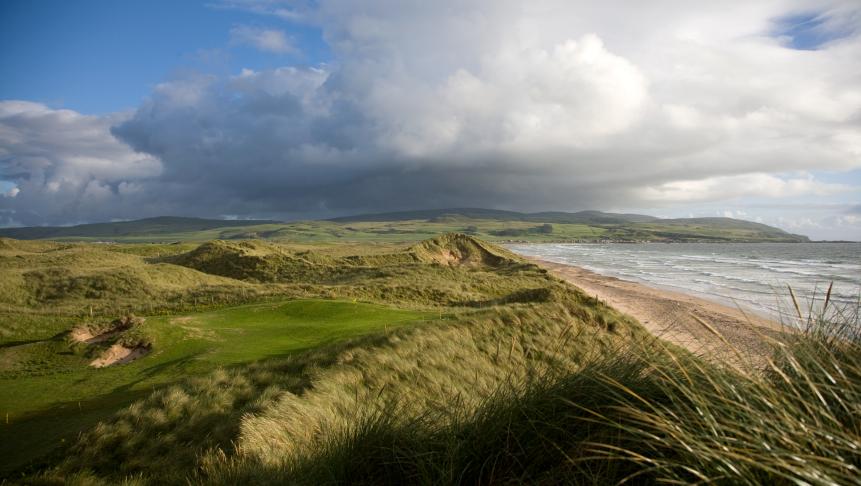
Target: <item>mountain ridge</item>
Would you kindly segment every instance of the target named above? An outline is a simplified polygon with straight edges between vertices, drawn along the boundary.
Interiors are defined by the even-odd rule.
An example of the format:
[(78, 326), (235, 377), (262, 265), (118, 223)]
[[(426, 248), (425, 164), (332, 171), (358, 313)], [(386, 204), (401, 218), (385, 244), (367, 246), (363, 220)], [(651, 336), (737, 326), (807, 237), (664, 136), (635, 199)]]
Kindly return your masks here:
[(450, 215), (457, 215), (468, 218), (477, 219), (491, 219), (559, 223), (596, 223), (602, 221), (619, 223), (628, 222), (643, 222), (659, 220), (660, 218), (645, 215), (618, 213), (611, 213), (594, 210), (587, 210), (575, 212), (549, 211), (529, 213), (514, 211), (477, 208), (444, 208), (442, 209), (429, 209), (409, 211), (401, 211), (377, 213), (367, 213), (327, 219), (328, 221), (339, 222), (396, 221), (419, 219), (430, 219)]
[(0, 228), (0, 236), (21, 239), (42, 239), (72, 237), (108, 237), (168, 233), (176, 231), (189, 231), (219, 228), (249, 226), (263, 224), (276, 224), (281, 222), (270, 220), (224, 220), (189, 217), (167, 216), (160, 216), (127, 221), (90, 223), (70, 226), (42, 226), (7, 228)]
[(652, 216), (626, 213), (612, 213), (593, 210), (574, 212), (550, 211), (530, 213), (480, 208), (447, 208), (352, 215), (324, 220), (285, 222), (270, 220), (229, 220), (166, 216), (129, 221), (96, 223), (71, 226), (0, 228), (0, 237), (28, 240), (62, 239), (162, 241), (171, 240), (243, 239), (330, 240), (372, 239), (400, 235), (404, 241), (452, 231), (484, 235), (497, 241), (526, 240), (533, 241), (670, 241), (807, 242), (809, 238), (760, 223), (723, 217), (687, 218), (664, 219)]

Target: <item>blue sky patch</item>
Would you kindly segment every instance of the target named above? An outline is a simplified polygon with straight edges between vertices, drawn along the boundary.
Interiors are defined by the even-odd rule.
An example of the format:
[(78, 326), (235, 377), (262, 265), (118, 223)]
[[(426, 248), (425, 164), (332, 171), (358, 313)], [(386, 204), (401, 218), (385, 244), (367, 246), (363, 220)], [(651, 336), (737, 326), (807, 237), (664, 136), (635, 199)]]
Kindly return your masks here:
[(786, 16), (778, 19), (771, 35), (784, 41), (786, 46), (798, 50), (815, 50), (832, 41), (847, 36), (847, 32), (833, 28), (829, 24), (827, 15), (820, 13), (805, 13)]
[[(242, 68), (262, 70), (288, 65), (318, 65), (331, 59), (331, 54), (319, 28), (245, 11), (209, 7), (203, 2), (160, 0), (137, 1), (91, 0), (83, 2), (11, 0), (0, 2), (0, 62), (4, 67), (0, 82), (0, 99), (20, 99), (40, 102), (55, 108), (67, 108), (88, 114), (99, 114), (136, 108), (156, 84), (193, 70), (223, 75), (240, 72)], [(267, 52), (231, 42), (230, 31), (239, 26), (281, 30), (297, 50), (290, 54)]]

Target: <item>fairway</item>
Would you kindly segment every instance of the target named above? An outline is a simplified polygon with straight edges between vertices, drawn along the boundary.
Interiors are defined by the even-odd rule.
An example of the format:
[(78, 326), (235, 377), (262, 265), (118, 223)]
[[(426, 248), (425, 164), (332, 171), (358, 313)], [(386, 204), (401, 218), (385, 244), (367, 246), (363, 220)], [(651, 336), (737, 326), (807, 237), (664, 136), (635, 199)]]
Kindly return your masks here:
[(66, 340), (57, 338), (0, 349), (3, 367), (0, 382), (0, 411), (3, 421), (0, 436), (0, 453), (4, 458), (4, 469), (45, 452), (45, 448), (56, 445), (155, 387), (215, 368), (283, 355), (339, 340), (419, 321), (429, 316), (425, 313), (372, 304), (324, 300), (291, 300), (230, 307), (206, 312), (180, 315), (148, 317), (142, 330), (153, 342), (153, 353), (132, 363), (99, 369), (88, 366), (90, 359), (70, 352)]

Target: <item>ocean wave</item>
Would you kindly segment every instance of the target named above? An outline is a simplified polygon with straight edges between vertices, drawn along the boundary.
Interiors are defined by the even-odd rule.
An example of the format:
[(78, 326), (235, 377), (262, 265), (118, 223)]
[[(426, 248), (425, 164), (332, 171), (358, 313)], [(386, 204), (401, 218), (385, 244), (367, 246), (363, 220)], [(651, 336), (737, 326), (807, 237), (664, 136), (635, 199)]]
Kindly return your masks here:
[[(544, 246), (530, 245), (509, 247), (519, 253), (537, 256), (551, 261), (579, 266), (595, 272), (718, 299), (736, 301), (775, 315), (779, 314), (784, 303), (777, 303), (787, 295), (786, 286), (791, 286), (800, 300), (807, 303), (815, 292), (817, 299), (822, 298), (829, 283), (833, 281), (832, 300), (836, 303), (856, 303), (861, 290), (861, 255), (856, 257), (853, 250), (843, 250), (835, 257), (830, 246), (814, 247), (751, 245), (736, 244), (695, 246), (691, 245), (566, 245), (553, 244)], [(821, 258), (815, 252), (823, 252)]]

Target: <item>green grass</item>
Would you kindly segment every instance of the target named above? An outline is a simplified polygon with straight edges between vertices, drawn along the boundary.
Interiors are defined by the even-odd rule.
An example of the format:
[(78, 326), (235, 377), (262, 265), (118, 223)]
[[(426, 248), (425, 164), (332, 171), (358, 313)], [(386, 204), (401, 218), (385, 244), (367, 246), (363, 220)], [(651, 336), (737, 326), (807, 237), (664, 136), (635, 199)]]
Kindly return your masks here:
[[(432, 325), (403, 327), (345, 342), (341, 341), (287, 357), (218, 371), (162, 389), (127, 408), (84, 435), (69, 452), (59, 474), (65, 476), (89, 469), (111, 484), (128, 475), (142, 474), (152, 483), (184, 483), (189, 474), (217, 460), (222, 452), (259, 458), (275, 464), (299, 450), (312, 450), (317, 442), (349, 426), (361, 415), (401, 402), (408, 404), (398, 415), (406, 419), (429, 410), (441, 411), (453, 406), (471, 411), (503, 384), (549, 368), (576, 370), (580, 363), (612, 347), (620, 336), (639, 332), (637, 327), (606, 308), (578, 317), (579, 305), (573, 304), (524, 304), (469, 312)], [(616, 322), (615, 332), (607, 332), (601, 323)]]
[[(290, 354), (427, 319), (466, 314), (501, 304), (570, 300), (564, 284), (508, 252), (463, 236), (449, 235), (421, 245), (387, 244), (282, 244), (254, 241), (215, 242), (203, 245), (58, 243), (0, 240), (0, 303), (0, 388), (15, 392), (0, 394), (1, 439), (6, 471), (41, 455), (149, 391), (224, 366), (244, 366), (250, 362)], [(69, 343), (67, 332), (77, 324), (98, 328), (129, 312), (148, 318), (145, 323), (116, 338), (125, 341), (151, 344), (153, 353), (128, 365), (97, 369), (87, 366), (110, 342), (95, 346)]]
[[(154, 255), (142, 245), (95, 249), (88, 245), (23, 247), (5, 254), (12, 277), (40, 270), (45, 278), (13, 280), (10, 315), (27, 317), (8, 331), (0, 356), (0, 368), (10, 379), (1, 385), (22, 397), (2, 396), (6, 404), (60, 395), (91, 397), (13, 419), (3, 430), (1, 455), (12, 467), (39, 458), (19, 479), (34, 484), (520, 484), (712, 483), (723, 484), (853, 484), (861, 467), (861, 335), (858, 308), (822, 310), (801, 332), (776, 335), (771, 356), (738, 357), (739, 367), (708, 361), (655, 339), (636, 323), (505, 250), (467, 236), (450, 234), (414, 245), (320, 245), (261, 242), (217, 242)], [(154, 354), (128, 365), (100, 370), (87, 369), (88, 349), (70, 345), (54, 332), (81, 318), (75, 309), (85, 303), (123, 299), (129, 309), (147, 308), (153, 298), (163, 311), (128, 332), (153, 344)], [(258, 302), (227, 306), (229, 293), (246, 293)], [(92, 323), (107, 317), (111, 306), (100, 306)], [(120, 273), (116, 286), (92, 285)], [(200, 292), (220, 284), (227, 294)], [(152, 271), (175, 279), (144, 279)], [(68, 275), (50, 270), (77, 264)], [(21, 336), (49, 338), (21, 344)], [(54, 315), (45, 302), (57, 304)], [(140, 288), (152, 280), (155, 289)]]
[[(800, 484), (821, 485), (858, 484), (861, 440), (861, 332), (857, 307), (838, 313), (834, 320), (819, 320), (802, 333), (787, 335), (774, 344), (772, 358), (763, 369), (727, 367), (704, 361), (687, 353), (648, 341), (590, 355), (572, 370), (562, 366), (545, 367), (503, 383), (476, 406), (456, 400), (447, 407), (425, 408), (417, 415), (409, 398), (355, 414), (345, 427), (331, 430), (312, 447), (294, 448), (283, 442), (279, 458), (276, 444), (241, 454), (217, 456), (192, 478), (204, 484), (558, 484)], [(280, 433), (276, 426), (265, 435), (272, 438)], [(243, 441), (263, 440), (246, 433)]]
[[(678, 221), (668, 222), (609, 224), (552, 223), (553, 233), (541, 233), (533, 230), (544, 223), (525, 221), (503, 221), (492, 219), (463, 219), (437, 222), (427, 220), (381, 221), (341, 223), (326, 221), (315, 221), (179, 232), (152, 235), (114, 236), (109, 240), (128, 243), (205, 241), (215, 239), (234, 239), (257, 238), (286, 242), (307, 243), (357, 242), (364, 243), (393, 243), (412, 242), (430, 238), (441, 233), (454, 232), (467, 232), (488, 241), (517, 241), (540, 242), (624, 240), (661, 241), (798, 241), (793, 236), (766, 228)], [(99, 241), (101, 237), (65, 237), (66, 241)]]
[[(15, 391), (0, 395), (0, 409), (4, 422), (0, 429), (0, 455), (8, 459), (29, 448), (22, 448), (16, 437), (37, 437), (44, 443), (58, 443), (94, 421), (157, 386), (209, 371), (216, 367), (233, 365), (278, 356), (387, 328), (394, 328), (428, 318), (429, 313), (361, 303), (315, 300), (292, 300), (234, 307), (193, 314), (149, 317), (141, 329), (155, 349), (150, 355), (126, 365), (97, 369), (87, 366), (94, 356), (73, 353), (70, 344), (62, 338), (11, 347), (4, 350), (0, 389)], [(56, 424), (57, 413), (68, 423)], [(9, 460), (10, 465), (20, 464), (21, 460)]]
[(776, 228), (757, 223), (727, 218), (661, 219), (646, 216), (604, 213), (593, 211), (574, 213), (553, 212), (532, 214), (476, 209), (454, 209), (407, 212), (360, 216), (335, 220), (289, 222), (200, 220), (180, 218), (164, 218), (116, 223), (109, 223), (62, 228), (16, 228), (0, 230), (0, 234), (24, 238), (49, 238), (68, 241), (108, 241), (128, 243), (206, 241), (220, 239), (264, 239), (295, 243), (331, 243), (335, 242), (392, 243), (415, 242), (443, 233), (464, 232), (489, 241), (529, 241), (534, 242), (587, 241), (760, 241), (789, 242), (806, 241), (805, 237), (790, 234)]
[[(227, 365), (275, 356), (388, 327), (394, 327), (426, 318), (435, 314), (361, 303), (315, 300), (293, 300), (289, 301), (246, 305), (193, 314), (149, 317), (143, 326), (143, 331), (154, 347), (154, 352), (142, 359), (124, 366), (96, 369), (85, 366), (93, 357), (73, 354), (66, 338), (56, 339), (7, 348), (9, 352), (0, 381), (3, 387), (15, 387), (16, 393), (0, 397), (0, 411), (10, 413), (14, 420), (18, 414), (47, 407), (62, 402), (82, 400), (96, 396), (104, 390), (144, 387), (167, 381), (222, 365)], [(19, 362), (14, 355), (15, 350), (26, 356), (25, 362)], [(45, 388), (51, 388), (52, 394), (43, 394)]]
[(802, 332), (782, 336), (765, 368), (737, 368), (709, 362), (647, 337), (621, 320), (615, 333), (606, 333), (595, 319), (580, 320), (567, 313), (578, 309), (554, 304), (533, 304), (488, 310), (443, 325), (404, 328), (345, 344), (332, 345), (293, 357), (215, 373), (156, 392), (84, 434), (58, 467), (43, 475), (41, 480), (69, 480), (73, 484), (114, 484), (128, 479), (145, 484), (614, 484), (854, 484), (861, 466), (861, 415), (861, 342), (857, 309), (835, 313), (835, 321), (818, 320)]

